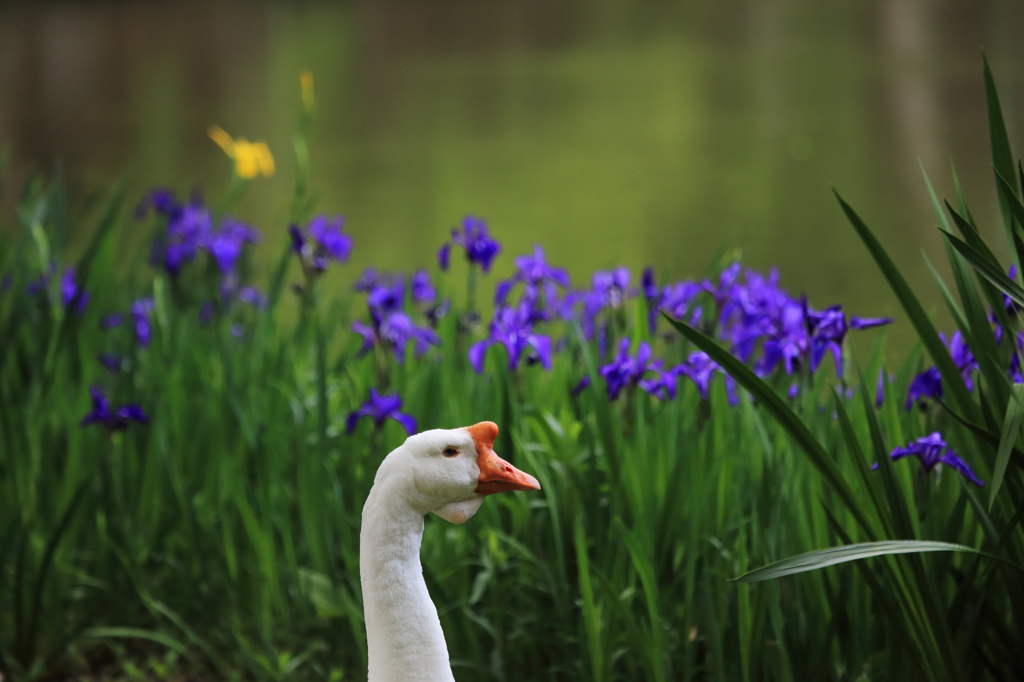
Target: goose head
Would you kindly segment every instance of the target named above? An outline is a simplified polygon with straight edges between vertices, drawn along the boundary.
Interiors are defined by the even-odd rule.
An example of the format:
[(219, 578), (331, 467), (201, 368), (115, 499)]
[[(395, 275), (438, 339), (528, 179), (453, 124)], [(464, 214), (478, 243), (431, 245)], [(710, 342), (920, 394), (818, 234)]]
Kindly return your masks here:
[(415, 510), (424, 514), (432, 512), (450, 522), (460, 524), (475, 514), (486, 496), (494, 493), (518, 490), (539, 490), (540, 486), (536, 478), (517, 469), (497, 455), (492, 448), (499, 428), (492, 422), (482, 422), (469, 427), (448, 430), (440, 429), (426, 431), (409, 437), (404, 444), (390, 453), (381, 464), (374, 479), (374, 487), (388, 490), (391, 495), (400, 497)]

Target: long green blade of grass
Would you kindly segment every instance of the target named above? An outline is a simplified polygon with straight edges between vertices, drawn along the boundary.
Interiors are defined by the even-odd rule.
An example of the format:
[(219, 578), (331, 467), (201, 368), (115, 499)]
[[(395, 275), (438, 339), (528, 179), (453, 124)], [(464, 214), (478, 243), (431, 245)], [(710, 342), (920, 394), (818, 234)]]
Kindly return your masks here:
[(971, 264), (980, 275), (988, 280), (1018, 304), (1024, 306), (1024, 289), (1001, 271), (998, 267), (994, 265), (978, 251), (958, 238), (948, 233), (942, 233), (944, 238)]
[(992, 479), (989, 507), (990, 513), (997, 495), (1002, 485), (1006, 469), (1009, 462), (1010, 454), (1020, 430), (1021, 419), (1024, 414), (1024, 384), (1015, 384), (1006, 408), (1006, 412)]
[(930, 356), (941, 373), (943, 389), (948, 390), (961, 411), (976, 420), (980, 415), (979, 407), (972, 399), (964, 381), (946, 348), (942, 343), (934, 326), (904, 278), (881, 244), (853, 209), (834, 190), (834, 193), (847, 217), (863, 241), (896, 295)]
[[(994, 79), (986, 57), (983, 53), (983, 67), (992, 157), (994, 169), (997, 177), (1012, 178), (1014, 173), (1012, 154)], [(1014, 246), (1014, 218), (1004, 197), (1000, 195), (999, 202), (1009, 243)], [(1021, 254), (1017, 253), (1017, 265), (1021, 265), (1020, 260)]]

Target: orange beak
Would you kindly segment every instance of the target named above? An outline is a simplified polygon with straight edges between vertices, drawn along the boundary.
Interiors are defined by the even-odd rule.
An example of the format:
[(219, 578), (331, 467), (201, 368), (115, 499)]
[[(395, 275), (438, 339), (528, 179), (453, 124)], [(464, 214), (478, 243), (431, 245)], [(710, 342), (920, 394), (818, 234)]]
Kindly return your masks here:
[(540, 490), (540, 485), (536, 478), (517, 469), (496, 455), (493, 449), (493, 444), (498, 432), (498, 426), (492, 422), (481, 422), (467, 428), (474, 440), (477, 452), (477, 463), (480, 470), (476, 492), (484, 495), (517, 490)]

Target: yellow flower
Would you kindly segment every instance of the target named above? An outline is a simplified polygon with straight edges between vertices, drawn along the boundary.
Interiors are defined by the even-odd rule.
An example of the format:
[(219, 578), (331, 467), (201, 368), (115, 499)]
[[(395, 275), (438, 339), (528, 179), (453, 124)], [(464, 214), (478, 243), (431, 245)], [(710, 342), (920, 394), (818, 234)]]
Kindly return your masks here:
[(300, 77), (301, 95), (303, 106), (307, 111), (313, 111), (315, 107), (315, 101), (313, 85), (313, 77), (311, 71), (305, 70), (300, 73)]
[(271, 177), (275, 171), (275, 165), (273, 157), (266, 143), (262, 141), (250, 142), (242, 138), (234, 139), (219, 126), (213, 125), (208, 130), (209, 137), (231, 158), (235, 161), (235, 172), (241, 179), (252, 179), (261, 175), (265, 177)]

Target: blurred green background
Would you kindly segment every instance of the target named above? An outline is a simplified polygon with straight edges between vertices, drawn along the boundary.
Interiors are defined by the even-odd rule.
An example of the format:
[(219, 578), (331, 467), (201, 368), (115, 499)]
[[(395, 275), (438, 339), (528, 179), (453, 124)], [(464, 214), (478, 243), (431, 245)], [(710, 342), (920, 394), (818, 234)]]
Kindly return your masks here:
[[(80, 2), (5, 4), (0, 9), (0, 145), (11, 145), (16, 178), (34, 167), (49, 172), (58, 159), (79, 187), (88, 188), (124, 176), (134, 197), (155, 184), (220, 192), (227, 183), (231, 164), (204, 132), (214, 122), (235, 136), (267, 140), (279, 163), (276, 177), (254, 183), (238, 212), (261, 228), (270, 245), (285, 244), (285, 211), (292, 192), (299, 70), (313, 71), (318, 109), (311, 137), (313, 187), (321, 192), (320, 209), (345, 215), (356, 243), (353, 263), (327, 286), (346, 286), (366, 264), (391, 270), (433, 264), (435, 250), (466, 212), (484, 216), (505, 249), (495, 271), (508, 274), (512, 256), (543, 242), (551, 262), (566, 266), (580, 287), (597, 267), (653, 265), (665, 274), (699, 276), (722, 249), (742, 249), (744, 263), (761, 270), (777, 265), (789, 290), (807, 292), (816, 308), (840, 301), (852, 315), (902, 314), (830, 193), (836, 186), (874, 228), (920, 295), (940, 316), (939, 328), (951, 328), (920, 252), (948, 272), (917, 162), (921, 161), (941, 195), (952, 196), (951, 160), (985, 234), (1002, 246), (989, 163), (980, 52), (983, 47), (993, 65), (1013, 146), (1020, 148), (1024, 101), (1024, 45), (1013, 35), (1024, 23), (1021, 1), (883, 0), (871, 2), (804, 0), (698, 2), (452, 1), (432, 2), (289, 3), (219, 2)], [(147, 255), (149, 235), (128, 226), (119, 237), (125, 264)], [(903, 322), (890, 331), (894, 347), (909, 346), (913, 331)], [(277, 259), (278, 248), (258, 250), (262, 259)], [(14, 189), (9, 188), (2, 209), (12, 210)]]

